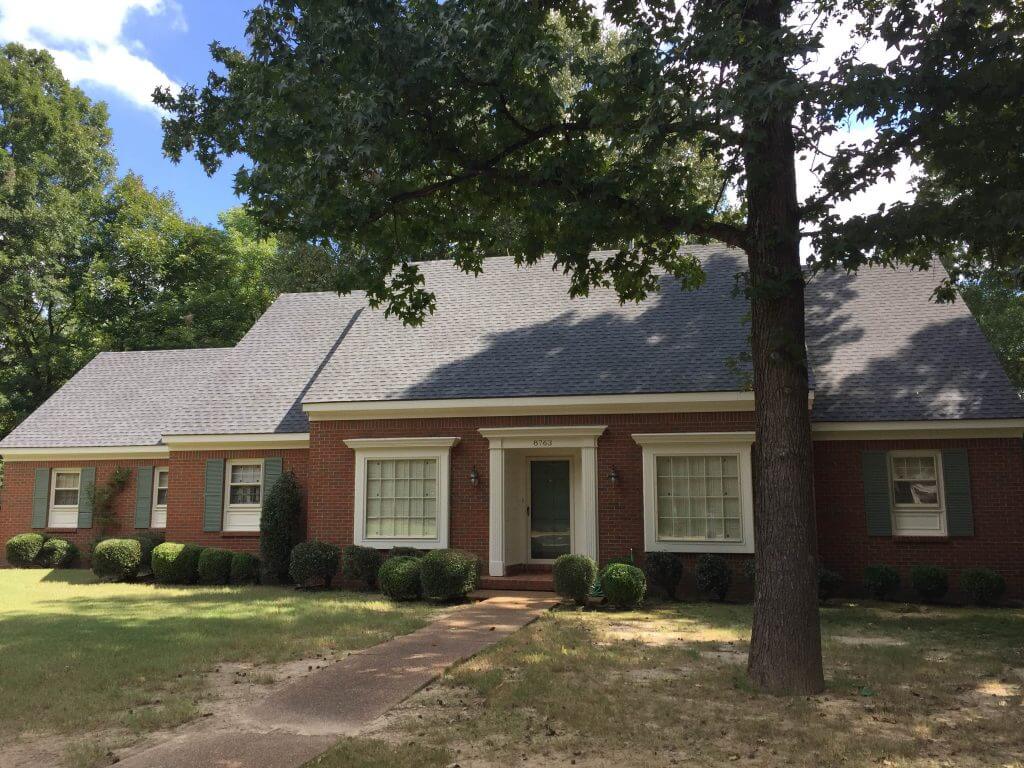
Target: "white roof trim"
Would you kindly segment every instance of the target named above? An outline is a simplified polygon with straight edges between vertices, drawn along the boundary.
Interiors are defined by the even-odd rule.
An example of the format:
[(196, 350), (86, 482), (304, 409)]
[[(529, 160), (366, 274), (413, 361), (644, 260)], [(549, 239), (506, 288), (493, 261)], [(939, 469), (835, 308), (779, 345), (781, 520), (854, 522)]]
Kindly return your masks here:
[(488, 440), (491, 449), (559, 448), (595, 448), (600, 435), (607, 429), (607, 425), (583, 426), (562, 426), (515, 427), (507, 428), (481, 428), (477, 431)]
[(393, 418), (419, 418), (465, 416), (540, 415), (730, 411), (751, 411), (754, 407), (754, 393), (747, 391), (723, 392), (525, 397), (337, 402), (310, 402), (302, 405), (310, 420), (347, 420)]
[(170, 450), (165, 446), (118, 446), (86, 447), (65, 447), (1, 448), (0, 453), (6, 462), (25, 461), (59, 461), (137, 459), (168, 459)]
[(641, 446), (655, 446), (733, 443), (748, 444), (754, 443), (755, 433), (751, 431), (736, 431), (736, 432), (644, 433), (631, 434), (632, 439)]
[(309, 433), (251, 433), (239, 434), (177, 435), (163, 435), (163, 442), (173, 451), (235, 450), (254, 449), (301, 449), (309, 447)]
[(871, 422), (812, 422), (812, 439), (817, 440), (917, 439), (962, 439), (974, 437), (983, 438), (1019, 438), (1024, 436), (1024, 419), (952, 419), (946, 420)]
[(452, 448), (460, 441), (460, 437), (412, 437), (408, 438), (359, 438), (344, 440), (347, 447), (357, 450), (382, 450), (398, 448)]

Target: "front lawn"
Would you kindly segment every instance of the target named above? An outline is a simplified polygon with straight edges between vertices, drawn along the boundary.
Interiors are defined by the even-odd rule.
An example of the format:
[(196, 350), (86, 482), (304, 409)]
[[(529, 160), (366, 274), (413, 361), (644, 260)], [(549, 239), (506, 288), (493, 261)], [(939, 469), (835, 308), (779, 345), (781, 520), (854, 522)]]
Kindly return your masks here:
[(823, 609), (824, 652), (829, 686), (822, 696), (785, 698), (754, 693), (746, 680), (745, 667), (750, 621), (750, 606), (707, 604), (671, 605), (624, 613), (556, 610), (496, 647), (451, 670), (443, 679), (397, 709), (376, 732), (342, 742), (335, 750), (310, 763), (310, 768), (338, 768), (369, 764), (384, 768), (443, 766), (548, 765), (605, 768), (628, 766), (882, 766), (915, 768), (947, 766), (1024, 766), (1024, 611), (842, 603)]
[(300, 592), (286, 588), (250, 587), (157, 587), (145, 584), (99, 584), (88, 570), (0, 570), (0, 749), (25, 733), (79, 734), (108, 728), (136, 734), (175, 725), (196, 716), (205, 690), (205, 676), (219, 664), (230, 662), (272, 663), (368, 647), (426, 624), (434, 612), (423, 604), (392, 604), (377, 596), (346, 592)]

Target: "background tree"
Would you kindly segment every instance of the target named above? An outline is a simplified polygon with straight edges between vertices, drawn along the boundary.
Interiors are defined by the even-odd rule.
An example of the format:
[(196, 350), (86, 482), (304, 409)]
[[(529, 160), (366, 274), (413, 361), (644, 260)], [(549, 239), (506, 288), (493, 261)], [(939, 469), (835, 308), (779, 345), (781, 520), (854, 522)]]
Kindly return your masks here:
[[(365, 0), (328, 4), (290, 0), (265, 0), (249, 14), (247, 52), (212, 46), (219, 68), (203, 86), (155, 96), (173, 115), (165, 123), (165, 149), (172, 159), (193, 151), (211, 173), (225, 156), (240, 152), (252, 160), (235, 181), (264, 227), (350, 254), (340, 263), (340, 285), (367, 289), (371, 301), (415, 324), (435, 306), (411, 260), (445, 254), (466, 271), (477, 271), (487, 253), (509, 253), (519, 263), (533, 263), (549, 250), (579, 296), (595, 285), (613, 286), (623, 300), (640, 300), (655, 287), (654, 271), (661, 267), (691, 289), (703, 280), (699, 263), (678, 249), (683, 237), (722, 241), (748, 254), (742, 284), (751, 303), (751, 353), (756, 401), (756, 598), (748, 674), (757, 686), (776, 692), (816, 692), (823, 688), (817, 596), (816, 536), (810, 473), (811, 447), (804, 331), (804, 276), (800, 262), (801, 226), (816, 231), (815, 269), (873, 263), (931, 265), (922, 234), (933, 222), (925, 213), (898, 206), (891, 217), (840, 220), (835, 205), (889, 173), (898, 160), (934, 161), (944, 113), (930, 98), (942, 88), (970, 88), (958, 51), (957, 24), (976, 24), (980, 4), (959, 0), (926, 2), (921, 14), (916, 0), (734, 0), (675, 2), (671, 0), (608, 0), (604, 7), (621, 33), (617, 46), (601, 45), (601, 25), (583, 0)], [(867, 146), (844, 148), (829, 162), (821, 193), (804, 208), (797, 202), (795, 158), (853, 119), (878, 120), (878, 139)], [(700, 180), (710, 159), (746, 206), (744, 223), (725, 217)], [(825, 25), (853, 24), (850, 50), (837, 64), (819, 57)], [(860, 45), (879, 38), (889, 46), (895, 62), (886, 69), (860, 60)], [(943, 236), (964, 232), (977, 223), (947, 207)], [(593, 245), (626, 244), (607, 261), (587, 258)], [(954, 178), (968, 192), (977, 186), (978, 175), (963, 173)], [(954, 55), (942, 56), (932, 37), (941, 30)], [(1002, 55), (1019, 54), (1020, 38), (1009, 35)], [(1019, 18), (1021, 11), (1005, 1), (999, 11)]]

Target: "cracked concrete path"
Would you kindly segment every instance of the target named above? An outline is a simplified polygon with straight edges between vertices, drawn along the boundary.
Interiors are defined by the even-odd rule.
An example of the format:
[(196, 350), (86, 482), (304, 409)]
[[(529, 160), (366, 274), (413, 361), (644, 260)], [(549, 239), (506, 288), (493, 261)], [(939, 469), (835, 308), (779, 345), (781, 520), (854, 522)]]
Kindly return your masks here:
[(166, 742), (124, 758), (118, 764), (120, 768), (295, 768), (330, 747), (338, 738), (358, 733), (379, 717), (436, 678), (450, 666), (477, 653), (528, 624), (557, 603), (556, 596), (545, 593), (490, 593), (484, 601), (456, 609), (417, 631), (364, 650), (287, 685), (273, 693), (229, 723), (218, 723), (216, 730), (186, 726)]

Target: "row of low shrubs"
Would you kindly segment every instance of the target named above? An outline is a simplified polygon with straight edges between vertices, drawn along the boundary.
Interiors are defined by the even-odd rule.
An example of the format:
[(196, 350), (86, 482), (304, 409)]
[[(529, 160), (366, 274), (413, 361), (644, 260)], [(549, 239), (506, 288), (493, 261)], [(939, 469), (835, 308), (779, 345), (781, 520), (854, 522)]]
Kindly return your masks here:
[(37, 533), (25, 533), (16, 535), (8, 540), (5, 545), (6, 560), (13, 566), (24, 568), (32, 567), (55, 568), (69, 567), (75, 564), (79, 557), (79, 550), (73, 543), (64, 539)]
[(163, 584), (202, 584), (206, 585), (251, 584), (259, 582), (259, 560), (251, 554), (215, 548), (203, 548), (196, 545), (171, 542), (159, 542), (144, 536), (132, 538), (107, 539), (98, 543), (93, 551), (92, 566), (94, 573), (101, 579), (109, 581), (131, 581), (151, 573), (155, 582)]
[[(970, 603), (983, 606), (998, 603), (1006, 589), (1005, 579), (993, 570), (982, 568), (964, 569), (960, 575), (960, 590)], [(911, 568), (910, 574), (911, 586), (918, 597), (925, 602), (938, 602), (945, 597), (949, 589), (949, 571), (943, 567), (922, 565)], [(864, 587), (869, 595), (880, 600), (892, 599), (901, 589), (901, 576), (896, 568), (886, 565), (873, 565), (865, 568)]]
[(291, 553), (289, 574), (297, 586), (330, 585), (339, 570), (345, 579), (359, 583), (370, 589), (379, 588), (389, 598), (398, 601), (416, 600), (422, 598), (434, 601), (445, 602), (463, 598), (476, 587), (479, 569), (478, 559), (473, 555), (459, 550), (444, 549), (425, 552), (405, 547), (395, 547), (386, 558), (382, 552), (375, 549), (353, 545), (341, 549), (323, 542), (312, 541), (296, 544)]

